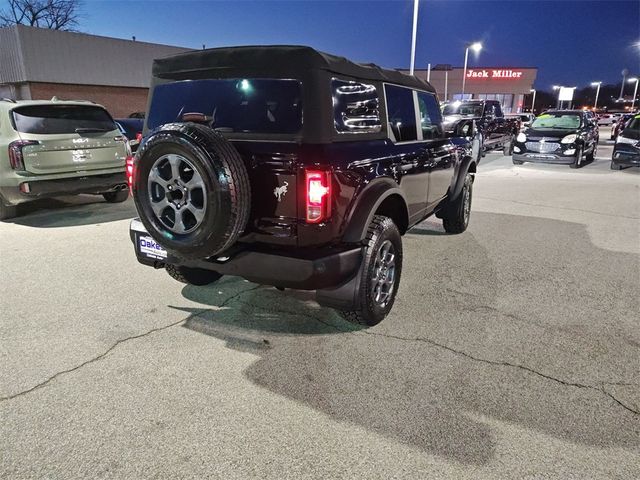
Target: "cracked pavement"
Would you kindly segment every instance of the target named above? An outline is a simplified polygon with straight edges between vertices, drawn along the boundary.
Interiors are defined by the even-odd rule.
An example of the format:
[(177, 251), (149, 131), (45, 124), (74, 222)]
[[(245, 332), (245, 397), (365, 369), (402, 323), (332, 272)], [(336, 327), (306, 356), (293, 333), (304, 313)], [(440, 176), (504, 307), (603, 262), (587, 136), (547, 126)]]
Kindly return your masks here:
[(207, 287), (183, 286), (163, 273), (137, 265), (127, 233), (128, 220), (134, 213), (132, 202), (109, 206), (88, 196), (44, 202), (28, 207), (21, 218), (0, 224), (0, 275), (9, 281), (0, 293), (0, 478), (381, 478), (512, 478), (587, 479), (640, 477), (640, 296), (640, 171), (609, 171), (610, 145), (599, 148), (600, 161), (576, 171), (560, 166), (528, 165), (513, 167), (508, 159), (492, 153), (484, 159), (477, 177), (470, 230), (459, 237), (444, 235), (439, 220), (427, 220), (404, 237), (405, 260), (399, 297), (389, 318), (374, 328), (361, 330), (314, 303), (312, 293), (277, 290), (230, 277)]

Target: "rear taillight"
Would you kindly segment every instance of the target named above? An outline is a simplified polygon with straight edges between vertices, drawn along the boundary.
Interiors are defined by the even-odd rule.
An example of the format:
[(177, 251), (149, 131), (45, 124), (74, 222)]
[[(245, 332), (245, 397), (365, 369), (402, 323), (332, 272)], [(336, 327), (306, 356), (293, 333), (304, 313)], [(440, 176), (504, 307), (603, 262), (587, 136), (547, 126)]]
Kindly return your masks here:
[(27, 146), (36, 145), (40, 143), (37, 141), (28, 141), (21, 140), (12, 142), (8, 146), (8, 152), (9, 162), (12, 169), (24, 171), (25, 169), (23, 154), (23, 148)]
[(326, 171), (317, 171), (307, 170), (305, 178), (306, 192), (306, 219), (307, 223), (319, 223), (329, 218), (331, 211), (331, 179), (330, 172)]
[(127, 181), (130, 191), (131, 194), (133, 194), (132, 187), (133, 189), (134, 175), (134, 158), (131, 154), (126, 157), (126, 177)]
[(138, 132), (135, 137), (137, 142), (140, 143), (141, 143), (143, 138), (142, 133)]

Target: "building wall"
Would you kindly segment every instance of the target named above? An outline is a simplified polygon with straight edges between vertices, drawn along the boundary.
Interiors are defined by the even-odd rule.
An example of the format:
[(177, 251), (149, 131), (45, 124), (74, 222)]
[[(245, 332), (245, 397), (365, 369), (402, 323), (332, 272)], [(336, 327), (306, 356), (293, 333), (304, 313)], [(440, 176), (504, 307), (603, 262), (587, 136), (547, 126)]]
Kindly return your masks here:
[(104, 86), (67, 84), (42, 83), (29, 83), (30, 99), (50, 99), (55, 96), (62, 100), (87, 100), (104, 105), (114, 118), (126, 117), (133, 112), (146, 110), (148, 90), (147, 88)]

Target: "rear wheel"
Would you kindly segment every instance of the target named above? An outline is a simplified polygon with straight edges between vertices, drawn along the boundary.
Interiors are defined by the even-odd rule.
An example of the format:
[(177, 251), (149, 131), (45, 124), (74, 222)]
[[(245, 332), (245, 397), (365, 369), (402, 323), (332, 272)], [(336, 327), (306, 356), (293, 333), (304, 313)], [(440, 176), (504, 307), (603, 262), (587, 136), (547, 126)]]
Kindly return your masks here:
[(183, 266), (171, 265), (166, 265), (165, 268), (169, 275), (176, 280), (182, 283), (198, 286), (204, 286), (215, 282), (223, 276), (216, 272), (203, 269), (193, 268)]
[(4, 220), (14, 218), (17, 214), (17, 207), (13, 205), (8, 205), (0, 195), (0, 220)]
[(503, 152), (504, 156), (511, 156), (513, 153), (513, 149), (514, 137), (512, 134), (508, 142), (503, 145)]
[(447, 233), (456, 234), (462, 233), (467, 229), (470, 216), (470, 211), (472, 198), (473, 178), (471, 173), (467, 173), (464, 180), (463, 188), (458, 197), (447, 206), (445, 211), (442, 216), (444, 229)]
[(127, 189), (113, 192), (106, 192), (102, 194), (106, 202), (111, 203), (119, 203), (123, 202), (127, 200), (129, 196), (129, 190)]
[(512, 163), (515, 165), (521, 165), (525, 162), (519, 160), (513, 159), (513, 156), (512, 158)]
[(624, 168), (621, 165), (615, 164), (612, 160), (610, 164), (610, 169), (613, 170), (621, 170)]
[(369, 227), (366, 239), (366, 248), (362, 266), (359, 290), (357, 293), (359, 309), (339, 312), (348, 321), (357, 325), (374, 326), (383, 320), (392, 308), (398, 287), (402, 268), (402, 243), (399, 231), (393, 221), (387, 216), (375, 215)]

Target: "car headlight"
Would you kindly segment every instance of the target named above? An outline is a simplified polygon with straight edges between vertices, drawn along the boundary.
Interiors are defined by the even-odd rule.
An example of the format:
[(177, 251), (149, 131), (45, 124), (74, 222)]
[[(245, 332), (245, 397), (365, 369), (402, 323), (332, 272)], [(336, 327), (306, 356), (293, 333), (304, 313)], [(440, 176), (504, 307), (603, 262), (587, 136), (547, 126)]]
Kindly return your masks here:
[(562, 145), (563, 144), (569, 144), (574, 143), (577, 139), (578, 138), (577, 134), (571, 134), (566, 136), (561, 140)]
[(640, 141), (636, 139), (632, 139), (619, 135), (616, 140), (616, 143), (625, 144), (630, 144), (636, 146), (640, 145)]
[(516, 138), (516, 141), (522, 143), (526, 142), (526, 135), (523, 133), (519, 133)]

